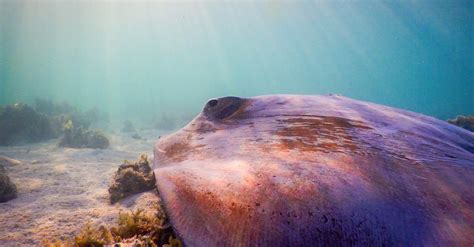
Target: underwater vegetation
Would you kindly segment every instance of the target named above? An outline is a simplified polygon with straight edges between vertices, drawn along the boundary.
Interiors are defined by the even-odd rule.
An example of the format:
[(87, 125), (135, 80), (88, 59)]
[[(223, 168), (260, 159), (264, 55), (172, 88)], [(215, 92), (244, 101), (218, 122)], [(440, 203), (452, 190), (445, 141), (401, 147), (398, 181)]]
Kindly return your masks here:
[(36, 99), (34, 105), (36, 111), (47, 115), (63, 123), (70, 120), (78, 127), (89, 128), (92, 124), (100, 122), (108, 122), (108, 118), (106, 114), (98, 111), (97, 109), (91, 109), (83, 112), (72, 106), (66, 102), (56, 103), (50, 100), (40, 99)]
[(0, 163), (0, 203), (8, 201), (17, 197), (17, 190), (15, 184), (12, 183), (10, 179), (7, 175), (5, 170), (3, 164)]
[(181, 247), (182, 245), (180, 240), (176, 239), (176, 235), (168, 222), (167, 216), (160, 205), (155, 205), (156, 213), (149, 213), (142, 209), (133, 210), (128, 213), (120, 212), (117, 219), (117, 224), (109, 228), (103, 225), (98, 226), (94, 226), (88, 221), (77, 235), (71, 239), (62, 241), (58, 240), (51, 242), (44, 239), (42, 245), (46, 247), (76, 246), (78, 247), (101, 246), (115, 244), (133, 244), (133, 246), (152, 246)]
[(448, 122), (470, 131), (473, 132), (474, 132), (474, 116), (464, 116), (460, 115), (453, 119), (449, 119)]
[(64, 124), (64, 133), (63, 137), (59, 140), (58, 146), (62, 147), (79, 148), (85, 148), (106, 149), (110, 144), (108, 139), (104, 134), (99, 131), (95, 130), (89, 130), (82, 127), (75, 127), (71, 120), (68, 120), (68, 122)]
[(53, 138), (56, 136), (51, 119), (49, 119), (47, 115), (38, 112), (28, 105), (20, 103), (4, 106), (0, 106), (0, 145), (4, 146), (8, 145), (38, 142)]
[(114, 176), (113, 180), (109, 188), (110, 200), (111, 203), (114, 203), (121, 199), (131, 195), (146, 191), (151, 190), (155, 188), (155, 177), (153, 172), (151, 168), (146, 155), (142, 154), (137, 162), (131, 164), (129, 161), (125, 160), (123, 164), (121, 164)]
[(36, 99), (33, 107), (23, 103), (18, 103), (4, 106), (0, 106), (0, 145), (4, 146), (38, 142), (63, 136), (58, 146), (77, 148), (106, 148), (110, 145), (108, 139), (100, 132), (93, 130), (89, 130), (90, 126), (95, 123), (108, 121), (107, 116), (95, 109), (84, 112), (80, 111), (67, 103), (55, 103), (49, 100), (40, 99)]

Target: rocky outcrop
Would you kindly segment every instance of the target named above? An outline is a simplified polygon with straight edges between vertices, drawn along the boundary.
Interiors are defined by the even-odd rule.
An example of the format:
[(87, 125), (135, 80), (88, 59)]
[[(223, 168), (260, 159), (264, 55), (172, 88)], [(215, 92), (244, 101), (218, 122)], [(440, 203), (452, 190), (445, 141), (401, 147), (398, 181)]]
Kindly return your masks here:
[(110, 199), (111, 203), (115, 203), (119, 200), (128, 196), (153, 189), (155, 185), (155, 179), (153, 171), (152, 171), (146, 155), (142, 154), (137, 162), (131, 164), (129, 161), (125, 160), (123, 164), (121, 164), (114, 176), (112, 183), (109, 188)]
[(465, 116), (459, 115), (461, 116), (457, 116), (455, 119), (451, 119), (447, 121), (450, 123), (456, 125), (460, 127), (468, 130), (472, 132), (474, 132), (474, 116)]
[(81, 127), (77, 127), (73, 126), (72, 121), (69, 120), (64, 126), (64, 134), (60, 141), (58, 145), (61, 147), (80, 148), (85, 148), (106, 149), (110, 144), (108, 138), (102, 133), (96, 130), (88, 130)]
[[(46, 100), (36, 100), (34, 107), (22, 103), (0, 106), (0, 146), (5, 146), (22, 144), (39, 142), (64, 135), (64, 146), (79, 148), (85, 147), (96, 148), (104, 148), (108, 147), (108, 140), (104, 135), (97, 131), (87, 129), (94, 123), (107, 121), (107, 117), (103, 114), (96, 110), (91, 110), (84, 112), (80, 111), (66, 103), (59, 104)], [(74, 131), (63, 127), (69, 123), (73, 123), (75, 128)], [(78, 140), (74, 140), (77, 136)]]
[(45, 114), (39, 113), (29, 106), (21, 103), (0, 107), (0, 146), (37, 142), (47, 140), (55, 137), (55, 133), (49, 120)]
[(7, 166), (16, 166), (21, 164), (21, 162), (15, 159), (10, 158), (5, 156), (0, 156), (0, 165)]
[(10, 179), (6, 174), (6, 172), (2, 163), (0, 163), (0, 203), (8, 201), (17, 197), (17, 192), (15, 184), (12, 183)]

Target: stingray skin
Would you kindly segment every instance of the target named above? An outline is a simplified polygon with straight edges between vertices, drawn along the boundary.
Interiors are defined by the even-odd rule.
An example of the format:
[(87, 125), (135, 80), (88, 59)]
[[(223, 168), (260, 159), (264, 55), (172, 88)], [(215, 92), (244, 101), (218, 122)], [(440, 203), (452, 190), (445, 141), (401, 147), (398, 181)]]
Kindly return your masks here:
[(248, 98), (227, 97), (210, 100), (199, 115), (181, 130), (158, 140), (154, 148), (154, 169), (158, 189), (175, 230), (186, 246), (431, 246), (474, 246), (474, 134), (458, 127), (431, 117), (381, 105), (359, 101), (336, 95), (318, 96), (284, 95), (271, 95)]

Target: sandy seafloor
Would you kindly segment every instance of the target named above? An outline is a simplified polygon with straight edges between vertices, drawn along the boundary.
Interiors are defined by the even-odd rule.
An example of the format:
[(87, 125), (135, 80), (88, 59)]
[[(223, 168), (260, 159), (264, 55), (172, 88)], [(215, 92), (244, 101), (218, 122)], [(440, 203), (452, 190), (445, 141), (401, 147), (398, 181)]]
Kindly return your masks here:
[(57, 139), (41, 143), (10, 147), (0, 147), (0, 155), (20, 160), (23, 164), (5, 167), (8, 175), (17, 186), (18, 198), (0, 204), (0, 246), (36, 246), (40, 244), (42, 239), (59, 239), (74, 236), (88, 220), (93, 224), (104, 224), (110, 226), (115, 223), (120, 210), (128, 211), (136, 208), (153, 209), (152, 204), (159, 200), (155, 191), (146, 192), (124, 199), (113, 205), (109, 204), (108, 186), (115, 172), (124, 159), (135, 161), (141, 153), (147, 154), (151, 163), (152, 157), (153, 144), (164, 131), (139, 131), (139, 135), (147, 139), (136, 140), (125, 134), (108, 134), (111, 144), (109, 148), (104, 150), (96, 149), (82, 149), (62, 148), (57, 146)]

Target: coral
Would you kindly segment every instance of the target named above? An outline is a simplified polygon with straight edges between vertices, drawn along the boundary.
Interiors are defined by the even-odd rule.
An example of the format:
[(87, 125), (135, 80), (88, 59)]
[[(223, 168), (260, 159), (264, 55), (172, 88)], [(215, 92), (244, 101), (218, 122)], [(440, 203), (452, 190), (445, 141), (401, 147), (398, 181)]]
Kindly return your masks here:
[(472, 132), (474, 132), (474, 116), (464, 116), (460, 115), (453, 119), (448, 120), (449, 123), (456, 125), (460, 127), (468, 130)]
[(124, 120), (123, 126), (121, 130), (124, 133), (136, 132), (136, 130), (131, 121), (127, 120), (125, 122)]
[(0, 164), (0, 203), (8, 201), (17, 197), (17, 192), (15, 184), (14, 185), (6, 174), (5, 170), (2, 164)]
[(146, 155), (142, 154), (139, 158), (139, 162), (131, 163), (126, 160), (120, 166), (115, 174), (112, 182), (109, 188), (110, 200), (112, 204), (123, 198), (128, 196), (153, 189), (155, 185), (155, 179), (154, 174), (150, 166)]
[(79, 148), (87, 148), (106, 149), (110, 144), (108, 139), (105, 135), (98, 131), (92, 130), (87, 130), (81, 127), (75, 127), (70, 119), (69, 121), (65, 123), (63, 127), (64, 129), (64, 135), (61, 139), (58, 145), (62, 147)]
[(55, 137), (55, 133), (47, 116), (37, 112), (26, 104), (19, 103), (5, 106), (0, 109), (0, 145), (8, 145), (37, 142), (47, 140)]

